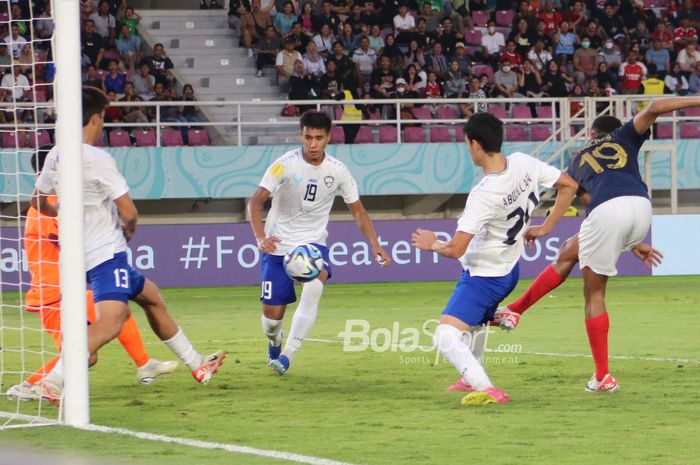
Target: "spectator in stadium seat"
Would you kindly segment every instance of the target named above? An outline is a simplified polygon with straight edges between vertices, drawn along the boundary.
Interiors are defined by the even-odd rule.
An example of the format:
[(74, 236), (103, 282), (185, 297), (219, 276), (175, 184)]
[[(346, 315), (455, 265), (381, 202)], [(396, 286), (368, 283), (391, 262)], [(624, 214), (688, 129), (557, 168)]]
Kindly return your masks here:
[(502, 62), (506, 59), (510, 60), (512, 66), (517, 68), (522, 65), (523, 60), (521, 56), (517, 53), (517, 49), (515, 41), (511, 40), (506, 42), (506, 48), (504, 52), (499, 56), (499, 61)]
[(553, 60), (551, 53), (547, 50), (544, 41), (538, 40), (532, 50), (528, 54), (527, 58), (534, 64), (536, 68), (539, 72), (543, 72), (547, 67), (548, 63)]
[[(199, 115), (199, 107), (192, 105), (180, 105), (178, 108), (177, 119), (179, 122), (188, 123), (195, 123), (200, 121)], [(180, 101), (185, 102), (195, 102), (197, 101), (192, 84), (184, 84), (182, 91), (182, 96)], [(180, 129), (184, 144), (189, 145), (188, 129), (192, 128), (192, 126), (181, 126)]]
[(470, 7), (470, 0), (449, 0), (452, 10), (448, 15), (448, 16), (453, 22), (457, 31), (462, 31), (466, 28), (473, 29), (473, 22), (469, 11)]
[[(119, 20), (122, 25), (126, 24), (129, 28), (130, 34), (134, 36), (138, 36), (137, 26), (142, 19), (142, 16), (135, 12), (133, 8), (127, 5), (124, 9), (124, 15)], [(123, 29), (119, 29), (120, 36), (124, 34)]]
[(22, 74), (21, 66), (17, 64), (13, 64), (11, 67), (11, 72), (4, 75), (0, 83), (0, 89), (3, 93), (3, 97), (2, 101), (12, 102), (13, 101), (20, 102), (27, 101), (31, 101), (32, 97), (30, 83), (26, 75)]
[(241, 21), (241, 40), (242, 44), (248, 51), (248, 55), (251, 59), (254, 55), (253, 46), (264, 34), (265, 29), (272, 24), (271, 18), (268, 12), (261, 11), (261, 0), (252, 0), (252, 11), (245, 14)]
[(401, 4), (399, 7), (399, 12), (393, 19), (394, 34), (397, 42), (401, 44), (408, 44), (413, 35), (416, 30), (415, 18), (409, 14), (407, 5)]
[(667, 29), (667, 24), (663, 21), (659, 21), (656, 26), (654, 32), (652, 32), (652, 39), (659, 39), (661, 42), (661, 48), (666, 49), (670, 52), (674, 52), (673, 35)]
[(577, 83), (583, 85), (587, 79), (595, 76), (597, 72), (597, 61), (598, 53), (590, 47), (591, 43), (589, 36), (583, 36), (581, 39), (581, 47), (574, 52), (573, 61), (574, 77)]
[(95, 32), (95, 26), (94, 21), (88, 19), (84, 23), (84, 28), (81, 37), (82, 55), (87, 58), (87, 63), (95, 64), (98, 67), (105, 70), (107, 63), (103, 63), (103, 58), (105, 50), (105, 46), (103, 38)]
[(11, 70), (10, 69), (13, 60), (8, 51), (8, 46), (4, 43), (0, 42), (0, 77)]
[(553, 60), (548, 63), (547, 69), (542, 78), (543, 86), (542, 84), (542, 89), (548, 96), (557, 98), (562, 97), (566, 97), (569, 93), (567, 89), (567, 84), (573, 84), (574, 80), (573, 78), (563, 73), (556, 61)]
[(624, 41), (628, 31), (624, 24), (622, 19), (618, 13), (618, 7), (614, 4), (609, 2), (605, 4), (604, 14), (600, 19), (600, 24), (607, 37), (611, 38), (615, 41)]
[(394, 71), (390, 68), (391, 62), (389, 56), (381, 56), (379, 59), (379, 66), (372, 72), (370, 82), (371, 89), (370, 94), (371, 98), (376, 99), (387, 99), (395, 96), (395, 82), (398, 77)]
[(256, 77), (263, 77), (263, 67), (266, 65), (275, 65), (277, 55), (280, 49), (280, 39), (274, 27), (272, 26), (268, 26), (265, 32), (265, 36), (258, 41), (256, 45)]
[(425, 66), (425, 56), (422, 48), (415, 39), (412, 39), (410, 43), (407, 51), (404, 57), (404, 65), (408, 66), (412, 64), (416, 66), (419, 69), (423, 69)]
[(21, 35), (27, 39), (32, 39), (30, 32), (29, 23), (26, 21), (27, 17), (25, 10), (19, 3), (13, 2), (10, 7), (10, 17), (12, 24), (17, 25), (20, 36)]
[(80, 0), (80, 4), (79, 6), (80, 10), (81, 20), (84, 21), (92, 14), (97, 11), (97, 6), (95, 0)]
[(294, 41), (295, 45), (295, 49), (302, 54), (306, 52), (306, 48), (311, 39), (304, 33), (301, 22), (297, 21), (292, 27), (292, 31), (290, 33), (287, 37), (291, 37)]
[[(119, 123), (123, 122), (123, 116), (124, 108), (111, 105), (112, 102), (116, 102), (117, 98), (116, 93), (112, 90), (108, 90), (106, 94), (110, 104), (105, 110), (104, 115), (104, 121), (108, 123)], [(115, 128), (107, 128), (107, 131), (113, 130)]]
[(630, 43), (635, 43), (639, 44), (640, 48), (640, 53), (643, 57), (647, 50), (651, 47), (652, 43), (652, 39), (651, 34), (647, 28), (645, 20), (639, 20), (636, 25), (636, 26), (630, 33), (628, 38)]
[(422, 49), (426, 49), (430, 47), (435, 37), (434, 33), (428, 31), (427, 26), (427, 22), (425, 17), (419, 17), (417, 20), (416, 31), (413, 35), (413, 40), (415, 40)]
[[(570, 116), (575, 117), (579, 111), (583, 108), (583, 100), (586, 96), (582, 85), (575, 83), (571, 91), (569, 96), (570, 98), (569, 102)], [(581, 115), (577, 116), (581, 118)]]
[(348, 22), (343, 24), (341, 33), (337, 39), (342, 45), (345, 53), (352, 54), (359, 44), (360, 35), (354, 33), (352, 25)]
[(511, 61), (508, 59), (504, 59), (501, 63), (500, 69), (494, 74), (494, 81), (495, 85), (492, 94), (493, 97), (516, 98), (523, 97), (523, 95), (519, 93), (518, 74), (513, 70)]
[(694, 70), (697, 63), (700, 62), (700, 51), (697, 50), (697, 43), (693, 42), (689, 42), (684, 49), (679, 52), (677, 58), (676, 62), (680, 67), (682, 72), (686, 73), (690, 73)]
[(144, 61), (140, 64), (139, 73), (132, 77), (132, 82), (134, 86), (136, 94), (143, 100), (146, 101), (151, 100), (155, 95), (155, 91), (154, 89), (156, 81), (154, 76), (150, 74), (150, 68), (147, 62)]
[(616, 70), (621, 65), (623, 60), (622, 55), (618, 49), (616, 48), (612, 38), (607, 38), (604, 45), (599, 53), (598, 58), (599, 62), (605, 62), (612, 71)]
[(467, 88), (465, 78), (467, 77), (461, 72), (458, 61), (452, 59), (444, 84), (444, 90), (447, 98), (463, 98), (466, 96)]
[[(324, 0), (322, 4), (320, 14), (312, 18), (313, 30), (317, 31), (321, 31), (324, 24), (328, 25), (331, 33), (337, 35), (342, 24), (341, 20), (334, 10), (332, 2)], [(349, 14), (349, 10), (348, 12), (343, 14)]]
[(602, 48), (605, 41), (604, 33), (598, 23), (595, 19), (588, 21), (586, 26), (585, 33), (589, 38), (591, 42), (591, 49), (598, 51)]
[(453, 28), (453, 24), (451, 19), (448, 17), (442, 21), (442, 27), (438, 29), (436, 36), (436, 41), (442, 45), (443, 51), (450, 58), (454, 53), (455, 47), (457, 42), (463, 40), (462, 32), (456, 32)]
[(693, 0), (683, 0), (681, 5), (681, 9), (677, 12), (676, 16), (679, 20), (687, 18), (689, 21), (689, 26), (690, 26), (696, 29), (700, 28), (700, 10), (697, 4), (694, 5)]
[(403, 52), (396, 44), (394, 36), (388, 33), (385, 39), (385, 44), (384, 48), (380, 50), (378, 54), (381, 56), (384, 55), (389, 57), (391, 62), (391, 69), (395, 71), (398, 74), (403, 70), (404, 66)]
[(128, 69), (135, 70), (141, 47), (141, 40), (138, 36), (132, 35), (128, 25), (122, 24), (120, 28), (121, 33), (120, 38), (116, 40), (116, 47), (120, 54), (122, 60)]
[[(527, 97), (534, 98), (542, 97), (543, 93), (542, 88), (542, 79), (540, 73), (536, 71), (536, 69), (530, 60), (526, 60), (522, 65), (522, 69), (518, 76), (519, 93)], [(532, 114), (533, 118), (537, 116), (536, 110), (536, 106), (533, 102), (531, 105), (531, 110), (534, 110)]]
[(667, 74), (663, 82), (669, 91), (668, 93), (672, 93), (679, 96), (685, 96), (689, 94), (690, 88), (688, 81), (682, 72), (678, 63), (673, 65), (671, 72)]
[(338, 41), (334, 45), (334, 54), (329, 57), (328, 62), (334, 61), (336, 68), (336, 74), (343, 84), (344, 88), (355, 92), (358, 86), (357, 67), (350, 57), (345, 54), (342, 44)]
[(572, 59), (575, 51), (575, 45), (579, 42), (576, 34), (569, 29), (569, 23), (566, 21), (562, 21), (554, 39), (556, 44), (555, 49), (555, 57), (561, 66), (567, 66)]
[(313, 41), (317, 46), (319, 54), (325, 59), (333, 53), (333, 45), (336, 41), (331, 29), (330, 25), (326, 23), (322, 25), (319, 33), (313, 37)]
[(325, 64), (322, 56), (318, 53), (318, 49), (315, 42), (311, 41), (308, 46), (307, 50), (303, 57), (303, 61), (306, 74), (312, 75), (318, 81), (326, 71)]
[(18, 59), (21, 53), (22, 48), (27, 41), (20, 33), (20, 29), (18, 24), (13, 22), (10, 28), (11, 33), (4, 37), (4, 42), (8, 45), (8, 50), (12, 50), (12, 55), (14, 59)]
[[(146, 113), (145, 107), (141, 106), (129, 106), (127, 107), (121, 107), (124, 121), (128, 123), (149, 123)], [(143, 99), (139, 97), (136, 93), (133, 83), (129, 81), (126, 81), (124, 87), (124, 96), (118, 101), (123, 102), (143, 102)]]
[(101, 90), (101, 91), (105, 92), (103, 81), (98, 74), (96, 66), (93, 64), (89, 64), (87, 67), (87, 74), (86, 78), (83, 82), (83, 85), (96, 88)]
[(371, 26), (370, 33), (368, 37), (369, 41), (369, 47), (373, 50), (378, 54), (379, 52), (385, 45), (384, 40), (381, 34), (381, 29), (378, 23)]
[(301, 62), (303, 67), (303, 57), (295, 48), (295, 41), (293, 37), (287, 37), (284, 41), (284, 49), (277, 54), (275, 64), (277, 72), (278, 84), (281, 91), (285, 93), (289, 93), (289, 80), (294, 72), (295, 64), (297, 61)]
[(527, 25), (528, 30), (534, 30), (536, 27), (537, 19), (532, 13), (530, 6), (530, 2), (527, 0), (521, 0), (518, 4), (518, 8), (516, 13), (514, 16), (512, 25), (511, 29), (516, 30), (521, 20), (525, 20)]
[(341, 27), (339, 27), (339, 35), (341, 35), (341, 29), (346, 25), (344, 24), (349, 24), (353, 35), (357, 35), (359, 36), (362, 32), (363, 27), (364, 27), (371, 22), (362, 11), (362, 5), (358, 2), (354, 3), (350, 14), (347, 19), (343, 22)]
[(90, 19), (95, 23), (95, 31), (109, 44), (114, 44), (116, 32), (116, 19), (110, 12), (109, 2), (106, 0), (101, 0), (98, 6), (98, 11), (90, 15)]
[(575, 0), (567, 10), (563, 11), (561, 15), (562, 19), (568, 21), (571, 29), (578, 34), (583, 33), (586, 27), (587, 14), (582, 0)]
[(488, 112), (488, 105), (485, 101), (487, 97), (481, 86), (479, 78), (473, 75), (469, 80), (468, 98), (478, 100), (476, 103), (468, 104), (461, 107), (463, 117), (468, 117), (479, 112)]
[(680, 21), (680, 25), (674, 31), (674, 38), (673, 40), (676, 53), (680, 53), (681, 50), (685, 48), (687, 44), (692, 43), (697, 43), (698, 35), (697, 37), (697, 32), (694, 28), (690, 27), (690, 19), (687, 17), (683, 17)]
[[(44, 10), (41, 14), (37, 16), (34, 22), (34, 32), (35, 38), (45, 40), (52, 39), (55, 27), (51, 10), (51, 2), (47, 2)], [(39, 48), (45, 48), (50, 44), (38, 44)]]
[(424, 89), (427, 83), (427, 74), (423, 71), (419, 72), (416, 66), (410, 63), (407, 67), (404, 73), (404, 78), (406, 85), (407, 92), (415, 92), (419, 94), (423, 88)]
[(605, 96), (605, 92), (600, 86), (597, 78), (593, 77), (586, 82), (586, 92), (587, 96), (592, 97), (601, 97)]
[(106, 91), (113, 91), (117, 94), (124, 94), (124, 85), (126, 81), (125, 75), (119, 71), (118, 64), (116, 60), (111, 60), (108, 69), (109, 73), (105, 75), (103, 84)]
[(634, 51), (629, 51), (626, 62), (621, 65), (618, 72), (620, 79), (620, 92), (623, 94), (637, 94), (642, 80), (646, 79), (647, 69), (643, 63), (637, 61), (637, 53)]
[(608, 83), (611, 87), (616, 88), (619, 81), (618, 75), (614, 70), (609, 68), (608, 64), (605, 62), (599, 62), (598, 67), (598, 71), (596, 75), (596, 78), (602, 88), (605, 88), (605, 83)]
[[(429, 70), (427, 77), (427, 82), (425, 88), (425, 98), (437, 99), (442, 98), (442, 87), (438, 79), (438, 75), (433, 70)], [(428, 106), (433, 112), (436, 108), (436, 106)]]
[(455, 47), (455, 53), (452, 60), (456, 60), (459, 64), (461, 73), (467, 76), (471, 73), (471, 69), (472, 57), (467, 55), (464, 43), (458, 42)]
[(697, 62), (695, 68), (693, 72), (688, 79), (689, 83), (689, 93), (692, 95), (700, 95), (700, 62)]
[[(319, 97), (318, 82), (313, 75), (306, 73), (303, 62), (300, 59), (294, 62), (294, 70), (289, 79), (289, 100), (310, 100)], [(299, 105), (299, 109), (301, 113), (309, 109), (313, 109), (313, 105)]]
[(552, 53), (553, 49), (554, 43), (551, 36), (546, 32), (546, 22), (540, 19), (536, 24), (536, 29), (531, 41), (535, 43), (538, 41), (542, 41), (546, 50)]
[(297, 22), (301, 23), (303, 33), (309, 37), (313, 37), (315, 28), (314, 25), (313, 6), (308, 2), (303, 5), (301, 13), (298, 17)]
[(168, 74), (169, 70), (174, 68), (174, 65), (172, 61), (167, 55), (164, 46), (160, 43), (156, 43), (153, 48), (153, 54), (144, 58), (141, 62), (148, 64), (150, 72), (154, 77), (156, 82), (162, 83), (166, 89), (170, 89), (170, 82), (168, 78)]
[(337, 73), (337, 66), (334, 60), (330, 59), (326, 66), (326, 72), (319, 81), (320, 98), (324, 100), (333, 100), (342, 95), (343, 86), (341, 77)]
[(645, 61), (648, 66), (654, 64), (659, 71), (659, 73), (663, 78), (671, 69), (670, 54), (669, 50), (661, 47), (661, 40), (657, 38), (652, 41), (652, 47), (647, 50), (645, 56)]
[(22, 51), (18, 60), (15, 61), (19, 64), (23, 74), (25, 74), (32, 82), (34, 79), (33, 74), (33, 70), (35, 66), (35, 55), (31, 44), (29, 42), (23, 46)]
[(249, 0), (229, 0), (229, 10), (227, 15), (228, 19), (228, 23), (230, 28), (235, 30), (240, 37), (241, 31), (241, 18), (247, 13), (251, 12), (252, 8)]
[(353, 2), (352, 0), (331, 0), (331, 11), (336, 14), (341, 15), (349, 15), (350, 13)]
[(527, 21), (523, 18), (518, 22), (516, 27), (510, 33), (506, 45), (507, 46), (508, 42), (513, 41), (516, 45), (516, 53), (522, 56), (526, 56), (534, 44), (531, 40), (532, 34), (528, 27)]
[(293, 25), (297, 20), (297, 16), (294, 12), (294, 5), (288, 1), (284, 3), (283, 12), (279, 12), (275, 15), (273, 23), (274, 27), (281, 38), (286, 37), (291, 31)]
[[(178, 113), (179, 107), (174, 105), (160, 105), (160, 122), (178, 122)], [(160, 82), (156, 82), (154, 87), (155, 95), (151, 101), (156, 102), (173, 102), (172, 96)], [(157, 115), (156, 107), (149, 107), (149, 120), (154, 121)]]
[(449, 67), (449, 62), (447, 56), (443, 52), (442, 44), (439, 42), (435, 42), (433, 45), (432, 54), (426, 56), (426, 67), (427, 69), (435, 72), (441, 80), (445, 78), (447, 71)]
[(373, 49), (369, 48), (369, 38), (365, 36), (360, 39), (360, 46), (353, 54), (352, 59), (358, 67), (360, 81), (359, 83), (364, 93), (369, 93), (369, 89), (368, 86), (377, 57), (376, 53)]
[(537, 18), (545, 22), (545, 33), (551, 36), (555, 34), (559, 30), (562, 19), (561, 14), (555, 10), (553, 1), (547, 0), (542, 11)]

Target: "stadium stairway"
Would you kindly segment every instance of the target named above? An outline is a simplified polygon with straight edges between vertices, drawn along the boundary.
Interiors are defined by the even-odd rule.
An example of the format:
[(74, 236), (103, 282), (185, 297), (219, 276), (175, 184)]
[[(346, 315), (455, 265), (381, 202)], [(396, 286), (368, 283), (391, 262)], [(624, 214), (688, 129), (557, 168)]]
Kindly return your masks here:
[[(226, 10), (139, 10), (143, 17), (139, 29), (149, 51), (155, 43), (162, 42), (175, 67), (173, 74), (181, 84), (192, 83), (199, 101), (239, 101), (280, 100), (280, 106), (247, 106), (242, 108), (241, 120), (245, 122), (253, 121), (267, 123), (283, 120), (280, 114), (285, 98), (277, 89), (274, 71), (270, 68), (266, 69), (264, 78), (256, 78), (254, 59), (248, 58), (246, 49), (238, 46), (238, 39), (228, 26)], [(241, 140), (243, 145), (285, 143), (298, 140), (296, 126), (276, 126), (266, 124), (261, 126), (243, 128)], [(223, 107), (199, 107), (206, 119), (213, 122), (235, 122), (237, 118), (235, 105)], [(210, 138), (214, 145), (237, 145), (237, 128), (232, 125), (209, 128)]]

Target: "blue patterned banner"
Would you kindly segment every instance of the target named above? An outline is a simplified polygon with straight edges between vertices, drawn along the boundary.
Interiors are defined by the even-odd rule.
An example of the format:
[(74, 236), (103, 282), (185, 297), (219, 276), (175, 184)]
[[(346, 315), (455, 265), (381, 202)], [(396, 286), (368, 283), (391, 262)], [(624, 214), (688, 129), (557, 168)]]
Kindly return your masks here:
[[(237, 198), (250, 197), (267, 167), (276, 157), (297, 146), (240, 147), (116, 148), (110, 150), (132, 189), (132, 196), (136, 199), (185, 198)], [(329, 152), (347, 164), (357, 181), (362, 195), (392, 195), (466, 193), (481, 178), (481, 170), (474, 168), (464, 144), (446, 143), (442, 144), (374, 144), (329, 146)], [(31, 151), (12, 152), (0, 150), (0, 201), (12, 202), (18, 193), (29, 197), (33, 188), (34, 177), (30, 164)], [(679, 188), (700, 189), (700, 158), (694, 155), (700, 150), (700, 140), (684, 140), (678, 142)], [(653, 157), (653, 188), (668, 188), (670, 183), (668, 156)], [(504, 153), (520, 151), (528, 153), (538, 147), (539, 142), (505, 144)], [(540, 155), (545, 159), (558, 147), (553, 143)]]

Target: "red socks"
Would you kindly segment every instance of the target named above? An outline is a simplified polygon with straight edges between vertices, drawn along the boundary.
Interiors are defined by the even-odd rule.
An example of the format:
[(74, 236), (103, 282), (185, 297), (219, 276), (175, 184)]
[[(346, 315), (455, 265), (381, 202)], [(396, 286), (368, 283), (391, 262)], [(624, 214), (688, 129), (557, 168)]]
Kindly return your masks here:
[(609, 372), (608, 363), (608, 339), (609, 321), (608, 314), (605, 313), (596, 317), (585, 320), (589, 341), (596, 371), (596, 378), (599, 382)]
[(566, 278), (559, 275), (550, 264), (541, 273), (520, 298), (508, 306), (511, 311), (522, 314), (544, 296), (560, 285)]

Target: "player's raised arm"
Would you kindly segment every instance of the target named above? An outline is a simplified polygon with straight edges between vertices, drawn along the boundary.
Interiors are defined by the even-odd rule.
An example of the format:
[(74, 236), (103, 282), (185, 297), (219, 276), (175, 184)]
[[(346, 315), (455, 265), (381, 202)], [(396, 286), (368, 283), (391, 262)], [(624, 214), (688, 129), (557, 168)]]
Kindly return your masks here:
[(418, 229), (411, 235), (411, 241), (413, 246), (422, 250), (435, 252), (445, 257), (458, 259), (463, 256), (474, 236), (473, 234), (461, 231), (457, 231), (454, 236), (450, 241), (445, 241), (437, 240), (435, 233), (432, 231), (422, 229)]
[(554, 206), (550, 214), (541, 225), (531, 227), (526, 230), (525, 235), (526, 242), (530, 242), (537, 238), (545, 235), (549, 233), (559, 221), (571, 204), (575, 196), (578, 189), (578, 183), (567, 174), (562, 173), (554, 186), (557, 190), (557, 194)]
[(280, 239), (266, 236), (262, 219), (262, 209), (263, 205), (270, 196), (270, 191), (262, 187), (258, 187), (248, 203), (247, 206), (248, 213), (256, 242), (259, 249), (268, 254), (273, 253), (276, 249), (276, 244)]
[(659, 116), (671, 112), (687, 108), (700, 106), (700, 97), (672, 97), (670, 98), (661, 98), (654, 100), (645, 108), (634, 117), (633, 122), (635, 130), (639, 135), (643, 134), (649, 130)]
[(372, 221), (362, 203), (360, 199), (347, 205), (359, 228), (368, 240), (371, 246), (373, 256), (377, 258), (383, 268), (387, 267), (391, 262), (391, 259), (385, 250), (380, 246), (376, 232)]

